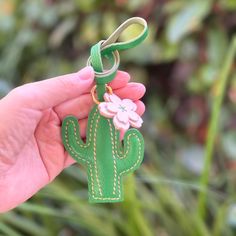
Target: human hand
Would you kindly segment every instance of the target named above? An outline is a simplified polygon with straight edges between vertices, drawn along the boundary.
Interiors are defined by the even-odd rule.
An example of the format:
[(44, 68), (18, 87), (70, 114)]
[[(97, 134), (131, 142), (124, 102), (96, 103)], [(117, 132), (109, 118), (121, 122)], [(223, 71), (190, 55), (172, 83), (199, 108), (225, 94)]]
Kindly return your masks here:
[[(81, 136), (85, 139), (87, 119), (90, 110), (94, 104), (89, 92), (92, 86), (94, 77), (94, 73), (91, 67), (86, 67), (77, 73), (69, 74), (38, 82), (27, 84), (16, 88), (0, 101), (0, 212), (5, 212), (15, 207), (29, 198), (39, 190), (53, 180), (62, 170), (75, 162), (64, 149), (61, 139), (61, 125), (63, 118), (69, 115), (75, 115), (79, 120)], [(129, 75), (125, 72), (119, 71), (115, 79), (109, 84), (113, 89), (114, 93), (123, 98), (128, 98), (134, 100), (138, 107), (137, 112), (140, 116), (144, 113), (145, 106), (139, 99), (145, 94), (145, 88), (142, 84), (136, 83), (128, 83), (129, 79)]]

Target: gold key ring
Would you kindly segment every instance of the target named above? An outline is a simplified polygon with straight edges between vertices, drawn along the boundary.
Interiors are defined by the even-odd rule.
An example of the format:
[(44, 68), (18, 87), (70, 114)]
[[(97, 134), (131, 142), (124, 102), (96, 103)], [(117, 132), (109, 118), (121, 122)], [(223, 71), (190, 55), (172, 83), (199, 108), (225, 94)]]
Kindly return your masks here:
[[(101, 103), (100, 100), (99, 102), (95, 95), (95, 90), (96, 92), (97, 85), (94, 85), (90, 92), (92, 96), (93, 101), (98, 105)], [(106, 84), (105, 86), (106, 86), (107, 91), (109, 94), (113, 94), (113, 91), (111, 87)]]

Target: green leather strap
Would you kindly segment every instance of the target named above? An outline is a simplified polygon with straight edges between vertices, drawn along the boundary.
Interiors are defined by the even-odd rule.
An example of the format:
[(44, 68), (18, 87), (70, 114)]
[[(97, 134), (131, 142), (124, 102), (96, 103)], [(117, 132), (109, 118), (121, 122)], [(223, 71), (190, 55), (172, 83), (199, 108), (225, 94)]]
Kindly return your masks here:
[[(124, 50), (135, 47), (136, 46), (140, 44), (146, 38), (148, 34), (148, 30), (147, 23), (143, 18), (138, 17), (134, 17), (129, 19), (119, 26), (110, 37), (106, 40), (105, 41), (102, 46), (102, 54), (104, 55), (115, 50)], [(123, 31), (127, 29), (130, 25), (134, 25), (132, 24), (138, 24), (143, 26), (143, 31), (136, 37), (135, 38), (125, 42), (116, 42), (119, 37)]]
[[(94, 45), (91, 49), (90, 57), (87, 64), (92, 66), (95, 72), (95, 78), (97, 86), (97, 92), (99, 101), (103, 101), (103, 96), (105, 92), (105, 84), (111, 82), (114, 78), (118, 69), (120, 61), (119, 54), (119, 50), (124, 50), (135, 47), (139, 44), (146, 38), (148, 34), (148, 30), (147, 23), (143, 18), (138, 17), (134, 17), (129, 19), (119, 26), (107, 40), (103, 40)], [(133, 39), (123, 42), (116, 42), (119, 37), (123, 31), (127, 29), (131, 24), (139, 24), (143, 26), (143, 30), (138, 36)], [(102, 59), (102, 57), (106, 57), (112, 65), (111, 69), (107, 70), (104, 70)]]

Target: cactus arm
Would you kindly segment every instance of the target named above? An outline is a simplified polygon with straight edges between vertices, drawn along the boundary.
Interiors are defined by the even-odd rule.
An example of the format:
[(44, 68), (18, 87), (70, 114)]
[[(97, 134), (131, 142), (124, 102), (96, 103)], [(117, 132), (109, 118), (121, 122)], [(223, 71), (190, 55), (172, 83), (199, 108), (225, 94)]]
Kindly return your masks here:
[(123, 156), (122, 158), (118, 158), (116, 159), (117, 163), (117, 168), (119, 172), (120, 176), (127, 173), (132, 172), (137, 169), (140, 165), (143, 159), (144, 151), (144, 142), (143, 138), (141, 134), (138, 130), (134, 129), (129, 129), (126, 133), (124, 137), (124, 143)]
[(73, 116), (68, 116), (63, 120), (62, 129), (62, 137), (63, 143), (67, 151), (73, 159), (74, 159), (79, 163), (83, 164), (88, 165), (90, 160), (89, 159), (87, 153), (88, 155), (88, 145), (84, 143), (80, 136), (80, 130), (77, 118)]

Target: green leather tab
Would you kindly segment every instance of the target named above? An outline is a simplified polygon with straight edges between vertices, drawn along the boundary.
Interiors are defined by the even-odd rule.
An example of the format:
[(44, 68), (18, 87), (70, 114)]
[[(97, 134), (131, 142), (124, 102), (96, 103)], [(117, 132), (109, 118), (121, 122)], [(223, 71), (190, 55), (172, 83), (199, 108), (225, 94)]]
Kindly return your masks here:
[[(125, 50), (135, 47), (144, 41), (145, 39), (148, 35), (148, 31), (147, 22), (142, 18), (138, 17), (134, 17), (129, 19), (119, 26), (112, 34), (109, 38), (102, 43), (102, 55), (108, 54), (113, 51), (116, 50), (120, 50), (118, 51)], [(136, 37), (128, 41), (122, 42), (116, 42), (123, 31), (125, 31), (130, 25), (134, 25), (132, 24), (138, 24), (143, 26), (143, 29), (141, 33)]]
[(103, 70), (103, 67), (101, 53), (101, 45), (102, 41), (99, 42), (93, 46), (92, 47), (90, 52), (91, 54), (91, 62), (95, 71), (100, 72), (104, 71)]
[[(102, 41), (100, 41), (91, 48), (91, 62), (93, 66), (94, 71), (98, 74), (104, 70), (103, 67), (103, 65), (101, 53), (101, 47)], [(105, 85), (113, 80), (117, 72), (117, 70), (114, 70), (113, 73), (108, 74), (101, 77), (96, 76), (95, 78), (97, 86), (97, 96), (99, 100), (99, 101), (103, 101), (103, 96), (106, 91), (106, 89)], [(113, 57), (114, 54), (110, 52), (110, 53), (104, 56), (110, 61), (112, 65), (115, 63), (115, 59)]]
[[(90, 62), (95, 72), (95, 76), (96, 84), (98, 85), (97, 90), (98, 97), (99, 101), (103, 101), (103, 95), (105, 92), (105, 84), (112, 81), (116, 74), (119, 64), (119, 53), (116, 57), (118, 51), (124, 50), (135, 47), (143, 41), (147, 37), (148, 33), (148, 29), (147, 24), (145, 20), (139, 17), (134, 17), (129, 19), (119, 26), (115, 32), (106, 40), (103, 40), (94, 45), (91, 49), (90, 56)], [(139, 24), (143, 26), (143, 31), (135, 38), (125, 42), (116, 42), (122, 32), (128, 28), (131, 24)], [(102, 61), (102, 57), (107, 57), (113, 66), (108, 72), (108, 73), (104, 71), (103, 63)], [(116, 52), (116, 54), (113, 53)], [(114, 56), (114, 61), (113, 59)]]

